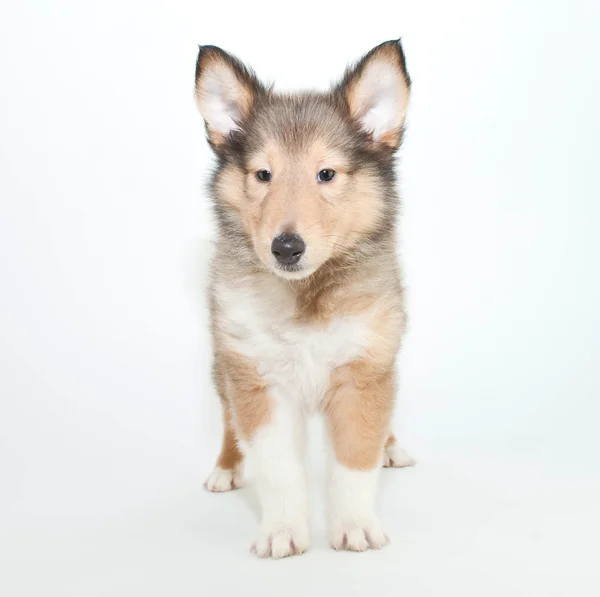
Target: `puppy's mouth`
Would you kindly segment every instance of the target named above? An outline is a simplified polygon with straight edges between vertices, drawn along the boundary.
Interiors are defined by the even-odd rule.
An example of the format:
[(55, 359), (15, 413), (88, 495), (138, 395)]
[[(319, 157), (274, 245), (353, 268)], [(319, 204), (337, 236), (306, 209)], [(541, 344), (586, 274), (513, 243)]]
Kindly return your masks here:
[(292, 280), (299, 280), (310, 276), (317, 268), (308, 266), (301, 263), (287, 264), (276, 263), (273, 268), (275, 274), (285, 279)]

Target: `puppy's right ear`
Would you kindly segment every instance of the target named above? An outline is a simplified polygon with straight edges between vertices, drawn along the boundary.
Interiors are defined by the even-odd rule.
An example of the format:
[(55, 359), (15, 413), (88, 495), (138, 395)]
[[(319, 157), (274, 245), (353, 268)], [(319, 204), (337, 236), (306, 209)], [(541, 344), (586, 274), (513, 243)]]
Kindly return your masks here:
[(253, 73), (242, 64), (238, 59), (215, 46), (200, 46), (196, 67), (195, 92), (198, 107), (205, 121), (209, 142), (215, 151), (221, 151), (231, 132), (239, 128), (250, 113), (257, 96), (264, 91), (262, 86)]

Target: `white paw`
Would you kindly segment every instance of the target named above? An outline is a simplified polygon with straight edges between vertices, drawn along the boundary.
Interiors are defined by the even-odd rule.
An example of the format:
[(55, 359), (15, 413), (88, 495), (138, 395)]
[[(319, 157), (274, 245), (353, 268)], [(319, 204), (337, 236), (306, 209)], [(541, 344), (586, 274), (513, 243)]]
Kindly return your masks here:
[(331, 532), (331, 546), (337, 550), (364, 551), (368, 549), (380, 549), (389, 543), (389, 538), (385, 533), (378, 519), (374, 516), (369, 518), (364, 518), (360, 520), (351, 520), (337, 521), (332, 525)]
[(387, 446), (384, 450), (384, 456), (383, 467), (391, 467), (398, 468), (412, 466), (416, 464), (416, 461), (401, 447), (396, 443)]
[(303, 553), (308, 549), (310, 540), (309, 534), (308, 524), (294, 525), (265, 525), (261, 530), (258, 539), (251, 547), (251, 552), (255, 553), (258, 557), (278, 559), (294, 555), (299, 555)]
[(239, 488), (243, 485), (243, 476), (241, 468), (237, 467), (233, 469), (222, 469), (219, 467), (215, 467), (215, 468), (206, 481), (205, 486), (208, 491), (215, 492), (224, 492)]

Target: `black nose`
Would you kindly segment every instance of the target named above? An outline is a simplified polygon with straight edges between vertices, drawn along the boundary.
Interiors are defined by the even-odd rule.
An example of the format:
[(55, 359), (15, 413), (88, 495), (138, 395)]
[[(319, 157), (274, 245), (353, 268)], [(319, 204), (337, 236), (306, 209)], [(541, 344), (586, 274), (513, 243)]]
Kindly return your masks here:
[(273, 239), (271, 249), (272, 254), (276, 257), (277, 261), (283, 264), (290, 265), (297, 263), (305, 252), (306, 246), (299, 234), (284, 233)]

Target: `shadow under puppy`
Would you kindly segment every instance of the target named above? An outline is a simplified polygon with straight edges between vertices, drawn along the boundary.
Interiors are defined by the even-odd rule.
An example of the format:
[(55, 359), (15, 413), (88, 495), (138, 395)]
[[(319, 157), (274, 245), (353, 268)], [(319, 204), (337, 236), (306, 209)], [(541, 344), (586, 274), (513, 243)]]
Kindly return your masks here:
[(306, 476), (303, 461), (307, 416), (316, 410), (324, 413), (332, 450), (328, 487), (329, 540), (334, 548), (360, 551), (384, 546), (389, 540), (374, 510), (379, 467), (412, 465), (412, 461), (397, 443), (390, 429), (395, 393), (395, 362), (405, 328), (402, 285), (395, 247), (398, 200), (395, 188), (394, 155), (401, 143), (410, 85), (400, 41), (388, 41), (369, 51), (330, 91), (280, 94), (260, 82), (239, 60), (215, 46), (201, 46), (196, 67), (196, 99), (206, 125), (208, 140), (218, 159), (211, 187), (218, 234), (209, 290), (214, 351), (214, 378), (224, 411), (224, 437), (221, 453), (206, 486), (210, 491), (224, 491), (241, 486), (243, 456), (253, 459), (263, 521), (252, 549), (258, 556), (278, 558), (304, 552), (309, 546)]

